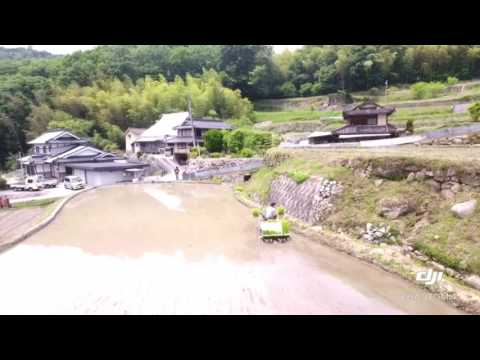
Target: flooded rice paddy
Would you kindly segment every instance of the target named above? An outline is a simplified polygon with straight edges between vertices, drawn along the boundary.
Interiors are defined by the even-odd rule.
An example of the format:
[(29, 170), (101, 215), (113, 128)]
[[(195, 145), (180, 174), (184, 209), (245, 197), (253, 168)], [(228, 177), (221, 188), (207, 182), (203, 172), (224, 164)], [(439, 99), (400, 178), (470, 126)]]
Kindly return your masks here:
[(153, 184), (108, 187), (87, 192), (72, 200), (53, 223), (21, 244), (0, 255), (0, 314), (453, 314), (457, 311), (426, 292), (395, 276), (297, 235), (287, 244), (265, 244), (258, 239), (256, 231), (257, 220), (252, 217), (250, 210), (236, 201), (227, 186), (194, 184)]

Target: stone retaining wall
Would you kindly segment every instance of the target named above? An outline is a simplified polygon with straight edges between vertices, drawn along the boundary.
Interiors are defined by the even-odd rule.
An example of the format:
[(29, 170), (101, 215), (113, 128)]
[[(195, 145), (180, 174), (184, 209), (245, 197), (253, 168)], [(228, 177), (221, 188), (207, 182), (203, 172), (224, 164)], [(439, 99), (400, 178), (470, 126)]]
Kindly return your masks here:
[(286, 213), (290, 216), (311, 224), (317, 223), (327, 216), (332, 209), (335, 195), (341, 192), (342, 188), (337, 182), (320, 177), (312, 177), (301, 184), (297, 184), (296, 182), (286, 175), (282, 175), (272, 182), (269, 201), (277, 203), (277, 205), (285, 207)]
[(247, 172), (259, 169), (263, 164), (263, 159), (259, 158), (233, 158), (205, 159), (202, 158), (190, 160), (183, 174), (184, 179), (205, 179), (215, 177), (220, 177), (231, 174)]
[(451, 137), (447, 137), (438, 139), (434, 139), (426, 141), (421, 143), (421, 145), (439, 145), (443, 146), (460, 145), (465, 145), (480, 146), (480, 134), (473, 134), (471, 135), (467, 135)]

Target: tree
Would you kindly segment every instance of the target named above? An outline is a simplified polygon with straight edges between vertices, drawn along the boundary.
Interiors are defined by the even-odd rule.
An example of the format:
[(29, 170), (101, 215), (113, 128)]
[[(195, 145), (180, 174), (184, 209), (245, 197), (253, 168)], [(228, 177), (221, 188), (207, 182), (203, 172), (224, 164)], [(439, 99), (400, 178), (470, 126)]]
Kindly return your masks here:
[(73, 133), (81, 137), (88, 137), (91, 133), (94, 123), (91, 121), (80, 119), (76, 119), (67, 114), (64, 113), (64, 119), (53, 120), (49, 122), (48, 127), (50, 129), (64, 129)]
[(223, 140), (224, 134), (222, 131), (218, 130), (208, 130), (204, 135), (204, 141), (205, 147), (209, 153), (213, 153), (222, 152), (223, 150)]
[(345, 47), (341, 49), (340, 49), (337, 54), (337, 59), (335, 62), (335, 66), (338, 73), (340, 77), (342, 85), (342, 90), (346, 91), (345, 90), (345, 82), (347, 74), (348, 69), (350, 65), (351, 48), (349, 47)]
[(273, 62), (273, 47), (266, 45), (223, 45), (220, 52), (219, 70), (225, 73), (225, 84), (229, 87), (240, 90), (242, 95), (252, 99), (260, 97), (264, 97), (275, 91), (275, 87), (279, 87), (278, 80), (280, 77), (280, 72)]
[(475, 104), (469, 108), (469, 110), (471, 117), (473, 121), (479, 121), (480, 117), (480, 103), (477, 103)]
[(226, 144), (229, 151), (229, 152), (234, 153), (239, 153), (244, 147), (245, 134), (244, 130), (240, 129), (236, 129), (225, 136)]

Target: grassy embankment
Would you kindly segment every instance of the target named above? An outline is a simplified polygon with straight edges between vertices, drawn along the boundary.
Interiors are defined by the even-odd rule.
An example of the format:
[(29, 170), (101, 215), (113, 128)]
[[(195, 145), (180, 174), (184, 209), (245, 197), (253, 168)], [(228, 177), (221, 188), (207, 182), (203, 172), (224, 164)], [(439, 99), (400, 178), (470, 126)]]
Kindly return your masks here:
[[(263, 168), (256, 173), (244, 188), (245, 193), (252, 198), (267, 200), (272, 180), (281, 174), (294, 174), (319, 175), (342, 182), (344, 190), (336, 201), (335, 210), (321, 223), (326, 229), (337, 231), (341, 230), (353, 237), (359, 237), (367, 223), (390, 225), (401, 244), (410, 244), (439, 262), (454, 269), (480, 274), (480, 207), (473, 216), (465, 219), (459, 219), (453, 216), (450, 210), (452, 204), (474, 198), (480, 200), (480, 194), (477, 189), (458, 192), (453, 200), (446, 200), (438, 193), (433, 191), (426, 181), (407, 182), (406, 177), (385, 179), (381, 185), (375, 184), (376, 177), (366, 178), (359, 176), (352, 169), (339, 165), (340, 160), (361, 157), (387, 168), (394, 163), (400, 166), (416, 165), (422, 167), (432, 167), (438, 169), (452, 167), (461, 171), (473, 168), (480, 172), (480, 166), (477, 159), (480, 155), (480, 149), (460, 149), (446, 153), (434, 148), (425, 151), (420, 154), (413, 147), (385, 151), (354, 151), (350, 150), (300, 151), (271, 150), (268, 156), (289, 156), (286, 160), (278, 161), (277, 165)], [(380, 199), (393, 198), (406, 200), (414, 206), (415, 211), (394, 221), (379, 216), (377, 210)]]

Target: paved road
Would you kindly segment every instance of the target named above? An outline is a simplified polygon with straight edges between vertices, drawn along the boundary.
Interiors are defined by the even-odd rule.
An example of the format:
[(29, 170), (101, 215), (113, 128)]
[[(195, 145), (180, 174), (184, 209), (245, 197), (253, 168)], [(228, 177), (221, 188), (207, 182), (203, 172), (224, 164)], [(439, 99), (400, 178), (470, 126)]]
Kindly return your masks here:
[(44, 189), (37, 191), (18, 191), (10, 190), (0, 191), (0, 195), (8, 196), (12, 204), (19, 202), (22, 202), (34, 200), (42, 200), (46, 199), (64, 197), (69, 196), (75, 193), (77, 191), (66, 189), (64, 188), (63, 184), (59, 184), (56, 188)]
[(294, 236), (290, 243), (266, 245), (256, 238), (255, 222), (248, 209), (237, 203), (226, 186), (191, 184), (144, 184), (99, 189), (83, 194), (71, 201), (57, 219), (47, 228), (20, 245), (0, 255), (0, 313), (5, 314), (315, 314), (449, 314), (458, 312), (420, 289), (396, 277), (346, 255), (341, 254), (299, 236)]

